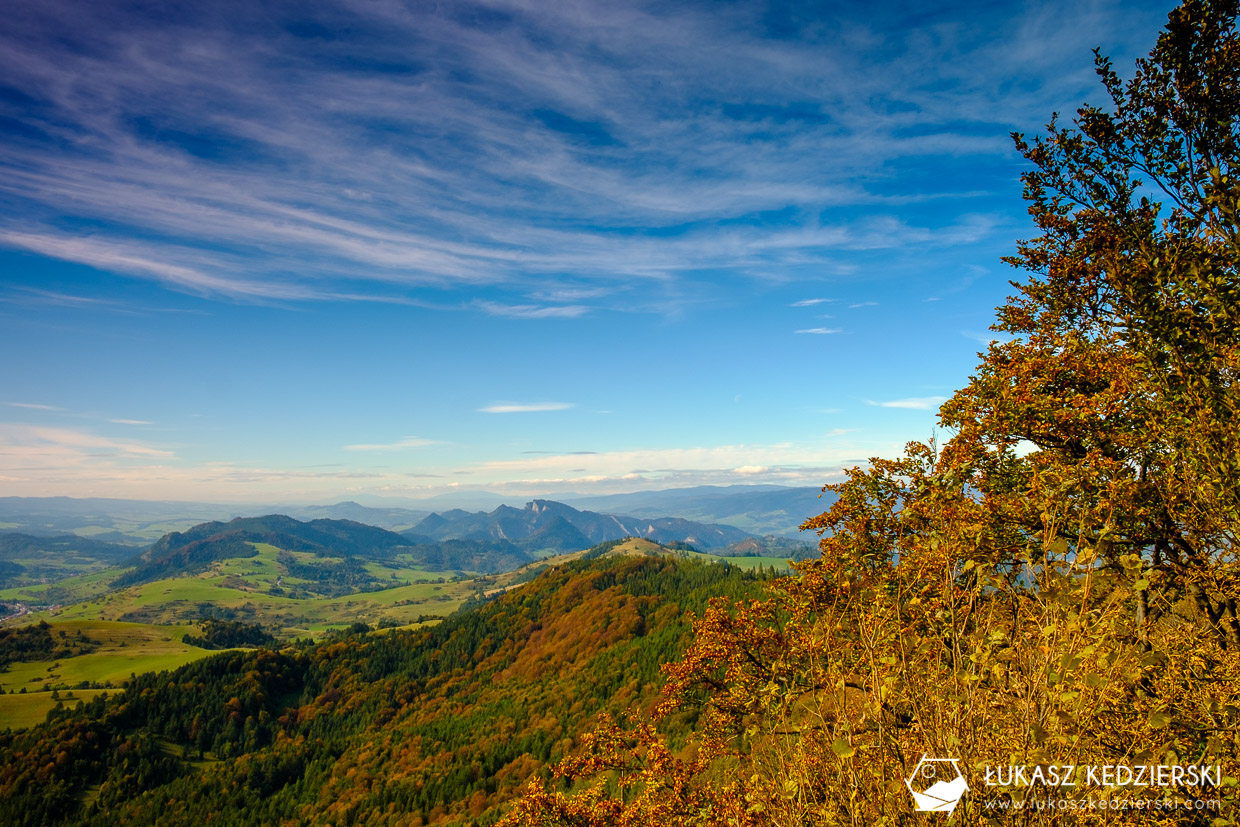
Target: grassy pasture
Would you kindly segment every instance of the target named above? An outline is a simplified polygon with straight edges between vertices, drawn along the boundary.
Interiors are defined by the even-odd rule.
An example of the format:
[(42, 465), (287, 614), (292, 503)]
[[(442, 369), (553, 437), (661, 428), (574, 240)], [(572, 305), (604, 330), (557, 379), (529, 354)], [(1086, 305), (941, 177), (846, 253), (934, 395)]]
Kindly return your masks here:
[(777, 571), (791, 572), (790, 561), (786, 558), (776, 558), (755, 556), (751, 557), (722, 557), (706, 553), (688, 552), (686, 557), (707, 562), (725, 562), (730, 565), (746, 570), (756, 570), (761, 567), (769, 571), (773, 569)]
[[(725, 562), (730, 565), (747, 570), (755, 570), (760, 567), (770, 570), (790, 570), (790, 561), (786, 558), (763, 557), (759, 556), (749, 557), (722, 556), (705, 552), (669, 550), (651, 541), (639, 538), (630, 538), (608, 551), (609, 555), (643, 556), (672, 554), (682, 559), (695, 560), (706, 563), (714, 563)], [(566, 559), (574, 559), (580, 556), (581, 552), (560, 556)], [(557, 563), (559, 558), (550, 558), (544, 562)]]
[(50, 692), (41, 692), (23, 695), (8, 695), (0, 696), (0, 731), (11, 728), (18, 729), (37, 725), (45, 720), (48, 712), (52, 710), (58, 702), (62, 702), (69, 709), (81, 702), (86, 702), (110, 690), (64, 690), (59, 693), (59, 701), (52, 699)]
[(414, 582), (435, 580), (444, 577), (444, 572), (430, 572), (419, 566), (413, 564), (409, 555), (397, 555), (392, 563), (382, 563), (374, 562), (366, 563), (364, 567), (372, 576), (381, 581), (394, 580), (402, 582)]
[(54, 661), (31, 661), (11, 664), (7, 672), (0, 673), (0, 687), (8, 694), (25, 688), (27, 693), (38, 692), (56, 686), (73, 686), (83, 681), (121, 685), (133, 674), (176, 668), (213, 652), (183, 644), (182, 638), (189, 627), (87, 620), (52, 622), (52, 634), (62, 631), (74, 637), (79, 631), (100, 644), (94, 652)]

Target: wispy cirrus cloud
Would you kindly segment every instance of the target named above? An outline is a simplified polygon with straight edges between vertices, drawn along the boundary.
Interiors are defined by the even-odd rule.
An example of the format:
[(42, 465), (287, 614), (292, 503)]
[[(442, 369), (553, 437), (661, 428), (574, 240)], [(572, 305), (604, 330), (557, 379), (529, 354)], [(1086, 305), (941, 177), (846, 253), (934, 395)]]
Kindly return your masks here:
[(35, 426), (0, 422), (0, 467), (12, 467), (24, 465), (75, 464), (86, 462), (90, 458), (135, 459), (170, 459), (176, 456), (173, 451), (134, 441), (114, 439), (83, 430), (54, 427)]
[(1014, 340), (1016, 337), (1011, 334), (1004, 331), (985, 331), (961, 330), (960, 335), (972, 340), (984, 346), (988, 347), (995, 344), (1005, 344)]
[[(195, 293), (241, 301), (411, 300), (430, 290), (499, 286), (515, 296), (612, 287), (638, 278), (664, 284), (702, 267), (755, 278), (775, 270), (856, 268), (844, 253), (901, 248), (911, 256), (978, 242), (1000, 229), (976, 203), (990, 191), (957, 186), (949, 173), (902, 193), (889, 187), (893, 168), (930, 157), (941, 168), (1009, 163), (1008, 129), (1036, 122), (1091, 83), (1088, 70), (1064, 74), (1065, 56), (1084, 54), (1102, 32), (1116, 41), (1147, 28), (1153, 3), (1041, 4), (1035, 7), (918, 9), (916, 26), (902, 7), (835, 10), (809, 21), (747, 5), (592, 3), (578, 6), (497, 2), (481, 17), (454, 3), (412, 7), (343, 1), (271, 7), (264, 16), (220, 14), (203, 4), (172, 18), (132, 6), (47, 0), (11, 9), (0, 37), (0, 72), (16, 92), (2, 113), (17, 126), (0, 145), (0, 193), (7, 206), (0, 243)], [(523, 319), (565, 317), (581, 308), (500, 301)], [(932, 202), (943, 207), (914, 219), (902, 217), (909, 205)]]
[(834, 302), (836, 299), (822, 298), (812, 298), (810, 299), (800, 300), (792, 303), (788, 306), (795, 307), (806, 307), (813, 306), (824, 303)]
[(841, 333), (843, 329), (837, 328), (814, 327), (816, 328), (799, 329), (794, 332), (797, 334), (822, 335), (828, 335)]
[(582, 456), (595, 455), (599, 452), (593, 451), (562, 451), (540, 450), (529, 450), (520, 452), (524, 455), (544, 455), (567, 456)]
[(155, 424), (151, 421), (145, 420), (119, 418), (109, 419), (108, 422), (115, 424), (137, 426), (145, 426)]
[(528, 319), (563, 318), (576, 318), (589, 312), (589, 308), (581, 305), (505, 305), (487, 301), (480, 301), (476, 304), (489, 315), (513, 318)]
[(315, 297), (313, 292), (275, 283), (217, 276), (191, 265), (174, 263), (179, 259), (202, 258), (202, 254), (192, 250), (133, 240), (105, 240), (86, 238), (63, 232), (0, 232), (0, 244), (90, 266), (98, 269), (155, 279), (173, 286), (201, 294), (212, 294), (238, 298), (256, 298), (303, 299)]
[(504, 403), (487, 406), (477, 409), (479, 412), (497, 414), (541, 412), (545, 412), (566, 410), (575, 407), (574, 403), (554, 402), (545, 402), (541, 403)]
[(927, 411), (936, 409), (948, 398), (944, 396), (931, 396), (929, 397), (913, 397), (884, 401), (867, 400), (867, 404), (878, 407), (889, 408)]
[(40, 403), (13, 402), (4, 403), (10, 407), (33, 410), (52, 412), (61, 412), (65, 410), (64, 408)]
[(67, 307), (106, 308), (124, 312), (130, 310), (122, 302), (96, 297), (81, 296), (62, 292), (15, 285), (12, 289), (11, 299), (30, 304), (57, 305)]

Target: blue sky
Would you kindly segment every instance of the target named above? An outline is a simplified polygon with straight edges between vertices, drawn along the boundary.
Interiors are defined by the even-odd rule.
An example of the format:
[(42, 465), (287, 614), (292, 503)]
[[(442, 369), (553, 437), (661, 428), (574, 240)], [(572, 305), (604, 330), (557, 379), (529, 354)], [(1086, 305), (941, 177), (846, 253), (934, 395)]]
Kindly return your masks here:
[(1089, 50), (1098, 46), (1123, 69), (1151, 46), (1171, 4), (1139, 2), (949, 3), (544, 3), (540, 2), (136, 3), (13, 0), (0, 33), (0, 350), (0, 495), (54, 495), (260, 502), (416, 497), (478, 487), (518, 496), (739, 483), (817, 485), (840, 478), (840, 469), (934, 434), (936, 405), (966, 381), (1014, 272), (998, 260), (1029, 232), (1010, 131), (1036, 132), (1052, 113), (1101, 99)]

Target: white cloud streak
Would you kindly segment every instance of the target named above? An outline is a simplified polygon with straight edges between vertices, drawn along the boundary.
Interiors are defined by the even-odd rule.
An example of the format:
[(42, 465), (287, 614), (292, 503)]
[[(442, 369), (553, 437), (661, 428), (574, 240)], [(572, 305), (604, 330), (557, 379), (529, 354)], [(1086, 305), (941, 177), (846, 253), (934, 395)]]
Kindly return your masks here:
[(436, 440), (427, 439), (410, 436), (397, 441), (389, 443), (355, 444), (343, 446), (343, 450), (358, 452), (392, 452), (409, 450), (439, 444)]
[[(102, 496), (209, 501), (317, 502), (358, 494), (411, 497), (447, 493), (466, 484), (518, 497), (570, 491), (605, 493), (706, 484), (771, 483), (817, 486), (840, 477), (844, 467), (858, 463), (857, 457), (897, 453), (899, 444), (845, 442), (835, 435), (821, 445), (788, 443), (523, 455), (471, 465), (421, 468), (385, 467), (278, 468), (236, 461), (188, 462), (160, 449), (136, 443), (104, 439), (88, 433), (0, 424), (0, 496)], [(455, 477), (461, 484), (444, 482)]]
[(899, 409), (918, 410), (926, 411), (935, 410), (948, 398), (943, 396), (932, 396), (930, 397), (914, 397), (885, 401), (866, 401), (869, 405), (878, 407)]
[(552, 402), (543, 403), (510, 403), (496, 404), (480, 408), (478, 412), (498, 414), (541, 412), (559, 411), (574, 408), (574, 403)]
[(144, 458), (172, 458), (176, 455), (172, 451), (133, 441), (118, 440), (75, 429), (24, 425), (11, 423), (0, 423), (0, 467), (7, 468), (17, 464), (43, 465), (48, 462), (78, 464), (85, 462), (88, 457), (107, 457), (117, 459)]
[(52, 412), (60, 412), (66, 409), (50, 405), (35, 403), (13, 402), (5, 403), (10, 407), (33, 410)]
[(481, 301), (476, 304), (489, 315), (504, 317), (525, 319), (566, 318), (576, 318), (589, 312), (589, 308), (581, 305), (543, 306), (533, 305), (503, 305), (487, 301)]

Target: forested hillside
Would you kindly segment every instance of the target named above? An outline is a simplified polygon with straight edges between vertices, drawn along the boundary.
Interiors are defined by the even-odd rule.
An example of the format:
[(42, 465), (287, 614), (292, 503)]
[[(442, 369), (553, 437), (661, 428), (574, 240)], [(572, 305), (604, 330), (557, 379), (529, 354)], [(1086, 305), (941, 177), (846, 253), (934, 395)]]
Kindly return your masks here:
[[(104, 824), (164, 825), (214, 823), (269, 825), (287, 820), (309, 824), (490, 824), (502, 804), (544, 767), (570, 753), (599, 712), (650, 707), (661, 683), (660, 665), (679, 656), (687, 633), (685, 610), (701, 611), (712, 596), (739, 598), (755, 592), (761, 581), (728, 565), (688, 563), (664, 557), (606, 557), (557, 566), (523, 587), (425, 630), (346, 634), (306, 648), (221, 653), (173, 672), (139, 677), (112, 698), (54, 712), (46, 725), (0, 736), (0, 823), (16, 825)], [(686, 731), (691, 719), (674, 721), (673, 731)]]

